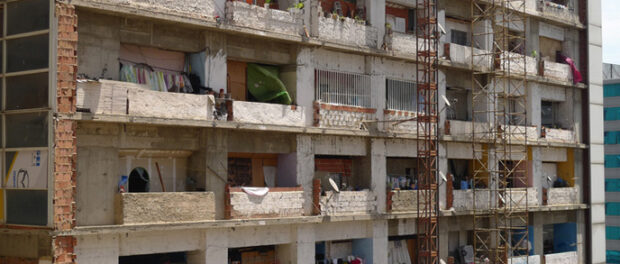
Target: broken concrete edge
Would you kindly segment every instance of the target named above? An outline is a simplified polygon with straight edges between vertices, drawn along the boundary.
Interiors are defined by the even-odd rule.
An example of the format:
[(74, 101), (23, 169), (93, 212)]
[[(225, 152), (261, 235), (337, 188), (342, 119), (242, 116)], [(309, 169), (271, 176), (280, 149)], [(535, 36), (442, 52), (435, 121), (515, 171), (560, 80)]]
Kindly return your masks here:
[[(141, 124), (153, 126), (180, 126), (210, 128), (232, 129), (254, 131), (267, 131), (289, 133), (298, 133), (319, 135), (352, 136), (391, 139), (409, 139), (416, 140), (418, 136), (414, 133), (410, 133), (386, 131), (371, 132), (364, 130), (358, 130), (343, 128), (296, 127), (278, 125), (260, 124), (253, 124), (225, 121), (209, 121), (178, 119), (173, 119), (146, 117), (140, 117), (120, 115), (111, 115), (83, 113), (78, 112), (73, 114), (57, 114), (58, 119), (76, 120), (82, 122), (116, 123), (121, 124)], [(538, 141), (536, 142), (528, 141), (527, 146), (554, 147), (584, 149), (588, 148), (586, 144), (577, 143), (544, 142)], [(444, 135), (439, 137), (439, 141), (450, 142), (460, 142), (471, 143), (471, 141), (458, 137)], [(512, 141), (513, 145), (523, 145), (522, 141)]]
[[(123, 225), (90, 226), (76, 227), (72, 230), (66, 231), (46, 231), (53, 236), (89, 236), (107, 234), (117, 234), (137, 232), (182, 230), (199, 229), (207, 229), (230, 228), (275, 225), (306, 224), (318, 224), (328, 222), (340, 222), (382, 220), (407, 219), (417, 218), (418, 212), (394, 212), (396, 213), (372, 214), (336, 215), (328, 216), (313, 216), (270, 218), (203, 221), (166, 223), (155, 223)], [(590, 209), (587, 204), (575, 204), (577, 205), (547, 206), (532, 207), (528, 208), (529, 212), (570, 211)], [(441, 217), (473, 215), (473, 211), (463, 211), (441, 210), (439, 216)], [(30, 230), (22, 230), (27, 231), (33, 232)]]

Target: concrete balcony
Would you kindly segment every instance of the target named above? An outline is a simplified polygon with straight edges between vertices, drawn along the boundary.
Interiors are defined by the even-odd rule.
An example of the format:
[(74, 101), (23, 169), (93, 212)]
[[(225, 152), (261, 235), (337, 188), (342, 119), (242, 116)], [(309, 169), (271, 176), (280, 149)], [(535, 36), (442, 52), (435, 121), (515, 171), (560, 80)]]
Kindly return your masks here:
[[(444, 52), (446, 59), (450, 60), (454, 64), (460, 67), (471, 68), (472, 62), (472, 48), (468, 46), (464, 46), (452, 43), (444, 43)], [(492, 65), (492, 58), (488, 51), (473, 48), (474, 59), (474, 67), (478, 68), (481, 70), (490, 70)]]
[(376, 212), (377, 206), (377, 197), (371, 190), (363, 190), (361, 191), (341, 191), (338, 193), (331, 191), (325, 191), (326, 195), (319, 198), (320, 215), (353, 215), (372, 214)]
[(576, 251), (572, 251), (568, 252), (558, 253), (552, 254), (548, 254), (544, 255), (544, 263), (547, 264), (575, 264), (579, 263), (579, 259), (578, 255)]
[(365, 127), (362, 121), (371, 120), (376, 120), (376, 109), (352, 106), (329, 104), (314, 101), (314, 126), (325, 128), (339, 128), (358, 129), (362, 129)]
[(259, 124), (274, 125), (289, 126), (302, 127), (306, 125), (306, 121), (305, 108), (301, 106), (275, 104), (240, 101), (232, 101), (232, 114), (229, 113), (228, 120), (237, 122)]
[(562, 188), (550, 188), (546, 190), (547, 195), (546, 196), (546, 205), (551, 206), (572, 205), (576, 204), (580, 204), (579, 194), (578, 192), (578, 188), (574, 187), (566, 187)]
[[(475, 126), (475, 131), (476, 135), (479, 135), (478, 140), (491, 140), (488, 135), (490, 134), (486, 132), (491, 130), (490, 124), (486, 123), (468, 121), (448, 120), (445, 134), (450, 136), (457, 140), (471, 141), (473, 138), (472, 134), (473, 130), (472, 126)], [(536, 127), (530, 126), (502, 126), (501, 130), (512, 134), (511, 140), (522, 141), (527, 137), (528, 142), (533, 142), (538, 140), (538, 133)]]
[[(419, 197), (426, 198), (426, 194), (427, 190), (395, 190), (388, 193), (388, 210), (394, 213), (417, 213), (418, 209), (418, 203)], [(424, 205), (428, 199), (424, 199), (419, 204)], [(423, 210), (426, 208), (422, 205), (419, 210)], [(434, 204), (434, 200), (433, 202), (430, 204)]]
[(345, 45), (360, 47), (379, 48), (377, 47), (378, 39), (378, 33), (376, 29), (370, 26), (367, 26), (350, 18), (339, 19), (341, 18), (323, 17), (322, 15), (319, 19), (319, 40)]
[(557, 129), (543, 128), (543, 130), (544, 140), (548, 142), (567, 143), (578, 143), (579, 141), (575, 132), (575, 131), (571, 130), (561, 129)]
[(141, 0), (77, 0), (72, 2), (77, 6), (91, 7), (99, 9), (116, 10), (114, 11), (122, 10), (126, 12), (136, 13), (145, 15), (162, 14), (173, 17), (191, 18), (201, 20), (214, 21), (217, 15), (223, 16), (225, 14), (218, 14), (217, 11), (220, 4), (221, 0), (151, 0), (147, 1)]
[(516, 74), (521, 74), (525, 73), (527, 75), (534, 76), (538, 76), (538, 71), (537, 62), (535, 58), (512, 52), (504, 52), (501, 57), (502, 60), (501, 69)]
[(109, 115), (174, 119), (199, 120), (213, 120), (214, 101), (213, 96), (178, 93), (162, 92), (150, 90), (148, 86), (125, 82), (102, 80), (98, 81), (78, 82), (77, 89), (77, 107), (79, 112), (89, 112), (96, 115)]
[(579, 19), (577, 13), (569, 7), (559, 4), (554, 3), (548, 0), (537, 0), (537, 5), (538, 11), (542, 12), (544, 16), (548, 16), (558, 20), (566, 21), (572, 23), (579, 23)]
[(567, 64), (551, 62), (547, 61), (542, 61), (542, 71), (541, 73), (543, 77), (554, 80), (558, 81), (569, 82), (573, 82), (573, 75), (570, 66)]
[(298, 217), (303, 215), (303, 187), (294, 187), (290, 188), (284, 187), (278, 187), (270, 188), (267, 194), (263, 196), (258, 196), (247, 193), (240, 187), (228, 187), (226, 194), (226, 215), (228, 219), (241, 219), (264, 218)]
[[(488, 210), (492, 208), (499, 208), (498, 200), (494, 199), (495, 193), (488, 189), (476, 189), (475, 200), (474, 199), (474, 192), (471, 188), (467, 190), (453, 190), (453, 208), (457, 211), (469, 211), (474, 210), (474, 202), (475, 204), (475, 210)], [(535, 188), (509, 188), (506, 192), (506, 197), (504, 197), (504, 206), (509, 206), (514, 209), (522, 208), (529, 207), (539, 207), (539, 202), (537, 196), (537, 192)]]
[(531, 255), (533, 256), (528, 256), (514, 257), (510, 258), (509, 262), (507, 263), (512, 264), (538, 264), (542, 263), (541, 260), (541, 256), (539, 255)]
[[(424, 39), (418, 38), (412, 34), (408, 34), (393, 32), (386, 40), (386, 44), (388, 44), (391, 46), (391, 50), (397, 55), (404, 56), (411, 56), (415, 57), (417, 50), (425, 50), (425, 44)], [(430, 42), (432, 48), (432, 41), (431, 43)]]
[(244, 1), (228, 1), (226, 4), (226, 17), (229, 23), (236, 26), (271, 32), (281, 34), (296, 36), (300, 36), (303, 30), (303, 20), (301, 10), (293, 8), (289, 11), (285, 11), (276, 9), (269, 9), (261, 6), (248, 4)]
[(168, 223), (187, 222), (206, 221), (215, 220), (215, 201), (213, 192), (170, 192), (166, 193), (120, 193), (115, 196), (115, 223), (119, 225), (155, 223)]

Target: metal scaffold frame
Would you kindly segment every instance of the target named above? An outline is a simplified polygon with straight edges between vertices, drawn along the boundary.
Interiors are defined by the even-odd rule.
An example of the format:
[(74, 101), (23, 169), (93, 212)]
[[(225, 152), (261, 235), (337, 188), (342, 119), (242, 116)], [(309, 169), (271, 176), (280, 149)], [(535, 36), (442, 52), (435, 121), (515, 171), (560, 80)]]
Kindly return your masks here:
[(418, 184), (417, 201), (418, 205), (417, 226), (417, 264), (439, 264), (438, 247), (438, 186), (437, 182), (438, 140), (437, 132), (438, 116), (438, 73), (437, 69), (438, 61), (438, 41), (439, 37), (436, 0), (417, 0), (416, 19), (417, 25), (416, 36), (418, 40), (416, 47), (417, 60), (416, 69), (418, 110), (417, 121), (417, 152)]
[(525, 257), (525, 263), (530, 250), (528, 228), (528, 175), (530, 154), (527, 145), (527, 84), (526, 79), (527, 69), (525, 51), (527, 18), (525, 14), (525, 0), (471, 0), (471, 23), (470, 32), (472, 76), (472, 145), (474, 164), (472, 184), (473, 194), (473, 230), (474, 256), (483, 264), (488, 257), (489, 263), (511, 263), (510, 258)]

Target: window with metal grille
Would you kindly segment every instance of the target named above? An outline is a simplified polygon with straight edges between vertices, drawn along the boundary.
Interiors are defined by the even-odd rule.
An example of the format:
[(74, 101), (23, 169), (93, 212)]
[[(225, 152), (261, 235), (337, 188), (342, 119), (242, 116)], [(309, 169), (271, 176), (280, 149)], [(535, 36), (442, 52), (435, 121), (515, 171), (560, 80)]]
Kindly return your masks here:
[(416, 87), (415, 82), (409, 81), (405, 81), (390, 79), (386, 79), (386, 108), (393, 110), (412, 111), (416, 111), (417, 99)]
[(315, 99), (324, 103), (355, 106), (370, 108), (371, 106), (371, 83), (369, 75), (357, 74), (341, 72), (321, 70), (316, 69), (315, 72)]
[(451, 41), (452, 43), (460, 45), (465, 46), (469, 45), (467, 39), (467, 32), (451, 29)]

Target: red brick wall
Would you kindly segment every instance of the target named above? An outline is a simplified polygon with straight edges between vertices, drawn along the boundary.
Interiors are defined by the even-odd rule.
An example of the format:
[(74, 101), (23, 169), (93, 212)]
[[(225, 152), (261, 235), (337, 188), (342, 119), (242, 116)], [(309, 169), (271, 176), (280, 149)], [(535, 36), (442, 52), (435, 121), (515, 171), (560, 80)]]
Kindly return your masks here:
[(352, 165), (353, 167), (352, 159), (330, 158), (315, 158), (315, 171), (321, 171), (333, 173), (341, 173), (345, 177), (350, 177), (352, 174)]
[[(76, 121), (59, 118), (54, 125), (54, 171), (53, 226), (56, 231), (67, 231), (75, 227), (76, 165), (76, 143), (75, 132), (77, 125)], [(55, 7), (56, 15), (58, 19), (57, 68), (57, 112), (61, 114), (68, 114), (75, 113), (76, 108), (77, 48), (77, 17), (74, 5), (58, 0)], [(53, 263), (75, 263), (74, 249), (76, 242), (75, 236), (55, 236), (52, 242)]]
[(35, 259), (26, 258), (12, 257), (0, 257), (0, 264), (37, 264), (39, 260)]
[(334, 0), (321, 0), (320, 4), (322, 8), (323, 12), (330, 14), (332, 13), (334, 2), (340, 2), (344, 16), (353, 18), (355, 13), (356, 5), (354, 1)]
[(406, 25), (410, 25), (409, 24), (408, 10), (404, 8), (398, 8), (387, 6), (386, 7), (386, 14), (388, 15), (392, 15), (396, 17), (404, 18), (406, 21)]

